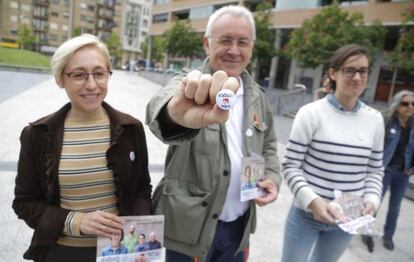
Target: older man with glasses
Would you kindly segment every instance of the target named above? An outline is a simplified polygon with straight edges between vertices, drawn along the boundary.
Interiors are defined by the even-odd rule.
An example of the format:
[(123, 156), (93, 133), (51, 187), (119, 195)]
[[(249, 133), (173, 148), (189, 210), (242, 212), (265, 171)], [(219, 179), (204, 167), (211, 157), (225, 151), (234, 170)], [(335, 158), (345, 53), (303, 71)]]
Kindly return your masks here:
[[(170, 144), (166, 161), (165, 175), (155, 192), (153, 204), (156, 214), (165, 214), (165, 245), (167, 249), (166, 261), (247, 261), (247, 250), (250, 233), (255, 232), (256, 216), (255, 203), (261, 206), (268, 204), (276, 200), (280, 183), (279, 166), (276, 150), (276, 139), (274, 131), (272, 114), (267, 104), (263, 90), (250, 76), (246, 68), (251, 59), (255, 38), (255, 28), (253, 16), (246, 8), (239, 6), (226, 6), (216, 11), (209, 19), (204, 38), (204, 45), (207, 57), (200, 70), (185, 72), (175, 77), (152, 98), (147, 108), (147, 123), (154, 134), (164, 142)], [(268, 193), (252, 201), (241, 202), (241, 189), (242, 162), (254, 156), (264, 163), (265, 179), (257, 184)], [(223, 101), (216, 100), (220, 95), (225, 88)], [(229, 111), (229, 105), (231, 100), (236, 101)]]

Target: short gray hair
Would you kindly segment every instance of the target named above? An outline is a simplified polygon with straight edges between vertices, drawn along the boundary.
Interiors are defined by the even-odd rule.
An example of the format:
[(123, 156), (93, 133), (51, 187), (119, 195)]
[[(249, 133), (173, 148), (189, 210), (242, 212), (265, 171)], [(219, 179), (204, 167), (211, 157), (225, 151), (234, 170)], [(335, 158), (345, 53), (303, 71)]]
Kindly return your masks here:
[(254, 41), (256, 39), (256, 35), (255, 22), (252, 14), (247, 8), (243, 6), (233, 5), (229, 5), (221, 8), (215, 11), (209, 18), (204, 36), (210, 38), (212, 33), (213, 26), (217, 19), (226, 14), (230, 14), (234, 16), (236, 16), (243, 17), (247, 19), (252, 29), (252, 35)]
[(406, 90), (401, 90), (403, 91), (400, 91), (393, 96), (391, 106), (391, 115), (395, 115), (398, 107), (400, 103), (405, 96), (410, 96), (414, 97), (414, 92)]
[(107, 61), (107, 66), (108, 70), (111, 70), (110, 56), (107, 48), (105, 44), (96, 36), (89, 34), (82, 34), (82, 35), (72, 38), (64, 42), (55, 52), (52, 58), (51, 63), (51, 68), (57, 83), (60, 85), (62, 82), (62, 73), (65, 67), (72, 57), (75, 52), (80, 49), (86, 46), (90, 46), (95, 47), (104, 55)]

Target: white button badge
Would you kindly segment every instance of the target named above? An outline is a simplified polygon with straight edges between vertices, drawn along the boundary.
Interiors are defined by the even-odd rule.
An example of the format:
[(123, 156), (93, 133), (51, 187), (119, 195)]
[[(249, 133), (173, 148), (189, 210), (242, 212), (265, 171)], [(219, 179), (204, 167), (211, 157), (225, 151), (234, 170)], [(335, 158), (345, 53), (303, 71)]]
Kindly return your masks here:
[(235, 96), (234, 92), (228, 89), (223, 89), (219, 91), (216, 96), (216, 102), (219, 107), (223, 110), (227, 110), (231, 109), (234, 104), (236, 100), (236, 96)]
[(135, 159), (135, 154), (132, 150), (129, 155), (131, 161), (134, 161)]

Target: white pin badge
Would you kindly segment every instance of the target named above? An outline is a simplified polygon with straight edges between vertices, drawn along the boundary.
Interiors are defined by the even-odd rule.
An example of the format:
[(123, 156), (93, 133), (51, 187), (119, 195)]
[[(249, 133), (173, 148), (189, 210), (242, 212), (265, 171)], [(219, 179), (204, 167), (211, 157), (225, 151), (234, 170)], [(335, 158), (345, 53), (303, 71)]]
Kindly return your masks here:
[(365, 134), (361, 133), (358, 134), (358, 138), (360, 141), (364, 141), (366, 137), (365, 138)]
[(251, 137), (253, 134), (253, 132), (251, 128), (248, 128), (246, 131), (245, 135), (248, 137)]
[(129, 155), (131, 161), (134, 161), (135, 159), (135, 154), (132, 150)]
[(390, 132), (391, 134), (395, 134), (396, 133), (396, 129), (392, 128), (391, 127)]
[(223, 89), (219, 91), (216, 96), (216, 102), (219, 107), (223, 110), (227, 110), (231, 109), (234, 104), (236, 100), (236, 96), (235, 96), (234, 92), (228, 89)]

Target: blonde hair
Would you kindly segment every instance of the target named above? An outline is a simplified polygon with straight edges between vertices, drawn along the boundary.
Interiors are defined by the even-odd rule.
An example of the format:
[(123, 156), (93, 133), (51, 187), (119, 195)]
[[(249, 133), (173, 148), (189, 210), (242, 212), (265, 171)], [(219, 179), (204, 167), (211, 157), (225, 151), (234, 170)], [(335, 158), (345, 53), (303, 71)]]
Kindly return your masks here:
[(111, 70), (110, 55), (108, 50), (105, 44), (96, 36), (89, 34), (82, 34), (82, 35), (72, 38), (64, 42), (55, 52), (52, 58), (51, 62), (51, 66), (55, 79), (60, 87), (62, 83), (62, 73), (65, 67), (68, 63), (76, 51), (82, 48), (87, 46), (96, 47), (105, 57), (107, 61), (107, 66), (108, 70)]
[(251, 27), (252, 31), (252, 37), (254, 41), (256, 38), (256, 32), (254, 19), (252, 14), (246, 7), (242, 6), (233, 5), (229, 5), (221, 8), (215, 11), (210, 17), (208, 21), (204, 37), (210, 38), (212, 33), (213, 26), (217, 19), (224, 15), (229, 14), (233, 15), (234, 16), (243, 17), (247, 19)]

